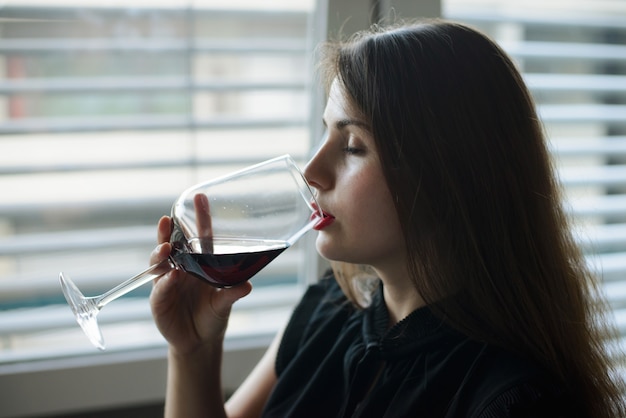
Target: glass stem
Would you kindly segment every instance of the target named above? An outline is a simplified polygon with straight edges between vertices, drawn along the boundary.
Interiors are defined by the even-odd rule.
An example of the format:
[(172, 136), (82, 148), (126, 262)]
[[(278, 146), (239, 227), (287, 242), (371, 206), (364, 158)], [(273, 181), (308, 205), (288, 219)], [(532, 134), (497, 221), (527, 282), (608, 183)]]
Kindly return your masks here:
[(176, 267), (170, 257), (160, 262), (149, 267), (145, 270), (106, 292), (96, 298), (95, 303), (98, 309), (100, 309), (110, 302), (126, 294), (148, 282), (163, 275), (172, 269)]

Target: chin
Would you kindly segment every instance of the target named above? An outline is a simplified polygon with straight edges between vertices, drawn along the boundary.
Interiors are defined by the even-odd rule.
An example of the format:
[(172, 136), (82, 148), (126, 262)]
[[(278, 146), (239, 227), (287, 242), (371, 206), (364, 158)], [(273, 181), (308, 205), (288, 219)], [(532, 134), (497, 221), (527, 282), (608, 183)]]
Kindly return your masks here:
[(319, 234), (316, 241), (316, 249), (319, 255), (324, 258), (331, 261), (342, 261), (341, 256), (333, 244), (332, 240), (326, 239), (320, 234)]
[(328, 240), (322, 240), (318, 237), (316, 244), (316, 249), (319, 255), (325, 259), (330, 261), (351, 263), (354, 264), (359, 264), (359, 261), (355, 260), (353, 255), (346, 253), (345, 248), (338, 248), (332, 241)]

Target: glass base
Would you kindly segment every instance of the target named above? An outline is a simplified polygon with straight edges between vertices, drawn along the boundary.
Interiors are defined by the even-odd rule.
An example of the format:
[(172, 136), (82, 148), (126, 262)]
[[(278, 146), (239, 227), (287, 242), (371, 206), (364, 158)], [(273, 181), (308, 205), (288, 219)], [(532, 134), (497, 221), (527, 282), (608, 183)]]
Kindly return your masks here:
[(61, 271), (59, 278), (64, 296), (71, 308), (77, 322), (80, 326), (93, 345), (101, 350), (105, 349), (104, 339), (100, 330), (97, 320), (97, 315), (99, 312), (99, 308), (96, 304), (94, 298), (85, 297), (82, 293), (68, 276), (65, 276)]

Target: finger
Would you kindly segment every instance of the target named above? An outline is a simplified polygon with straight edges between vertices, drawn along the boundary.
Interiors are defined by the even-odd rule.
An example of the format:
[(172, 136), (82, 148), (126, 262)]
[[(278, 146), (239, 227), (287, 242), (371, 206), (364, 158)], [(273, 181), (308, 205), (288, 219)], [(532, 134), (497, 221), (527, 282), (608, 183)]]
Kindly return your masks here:
[(150, 265), (158, 264), (165, 259), (169, 257), (172, 248), (170, 244), (166, 242), (167, 243), (162, 243), (157, 246), (151, 253), (150, 258)]
[(233, 303), (242, 298), (246, 296), (251, 292), (252, 288), (252, 284), (248, 281), (236, 286), (226, 289), (225, 289)]
[(198, 237), (212, 237), (212, 227), (208, 197), (204, 194), (200, 193), (194, 196), (194, 204), (196, 219), (196, 224), (198, 232)]
[(177, 270), (170, 270), (170, 271), (154, 280), (150, 296), (150, 302), (153, 312), (164, 304), (171, 303), (172, 297), (172, 293), (177, 284), (180, 279), (181, 272)]
[(248, 295), (252, 289), (252, 284), (247, 281), (230, 288), (221, 288), (216, 291), (214, 295), (219, 295), (219, 297), (215, 297), (212, 306), (215, 315), (221, 318), (227, 318), (233, 304), (238, 300)]
[(213, 238), (212, 223), (210, 211), (210, 207), (208, 198), (205, 194), (199, 193), (194, 196), (194, 204), (196, 225), (198, 236), (201, 240), (201, 251), (204, 253), (213, 253)]
[(172, 225), (171, 218), (167, 216), (162, 216), (158, 223), (157, 230), (157, 242), (160, 243), (169, 242), (171, 233)]

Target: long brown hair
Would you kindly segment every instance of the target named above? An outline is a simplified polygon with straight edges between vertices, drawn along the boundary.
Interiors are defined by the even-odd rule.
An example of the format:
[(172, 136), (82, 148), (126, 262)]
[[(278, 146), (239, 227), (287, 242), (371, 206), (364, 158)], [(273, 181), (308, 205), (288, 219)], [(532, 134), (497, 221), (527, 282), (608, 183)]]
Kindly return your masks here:
[[(346, 43), (333, 43), (324, 48), (323, 68), (327, 82), (337, 79), (354, 105), (370, 123), (389, 189), (396, 200), (397, 213), (404, 229), (412, 281), (424, 300), (453, 326), (473, 338), (495, 344), (531, 359), (552, 373), (586, 408), (589, 415), (595, 417), (623, 416), (622, 384), (613, 379), (611, 363), (605, 348), (607, 329), (606, 309), (599, 303), (598, 286), (572, 236), (542, 129), (532, 99), (517, 69), (505, 52), (486, 36), (464, 25), (442, 21), (430, 21), (362, 32)], [(349, 280), (349, 275), (337, 271), (338, 280)], [(342, 289), (350, 289), (350, 284), (342, 283)]]

